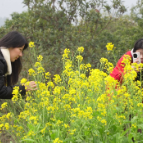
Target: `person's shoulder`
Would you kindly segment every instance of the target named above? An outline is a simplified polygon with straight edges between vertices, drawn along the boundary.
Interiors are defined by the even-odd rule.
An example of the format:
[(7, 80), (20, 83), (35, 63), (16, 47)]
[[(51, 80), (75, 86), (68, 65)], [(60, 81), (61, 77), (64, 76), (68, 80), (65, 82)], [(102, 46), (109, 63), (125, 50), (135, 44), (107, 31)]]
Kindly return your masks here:
[(127, 55), (132, 56), (131, 51), (128, 51), (124, 54)]
[(132, 51), (127, 51), (126, 53), (122, 55), (120, 59), (118, 60), (117, 64), (119, 64), (123, 62), (124, 58), (126, 58), (126, 56), (132, 57), (131, 52)]
[(124, 54), (123, 54), (119, 60), (124, 60), (122, 59), (127, 57), (126, 56), (132, 57), (131, 51), (128, 51)]

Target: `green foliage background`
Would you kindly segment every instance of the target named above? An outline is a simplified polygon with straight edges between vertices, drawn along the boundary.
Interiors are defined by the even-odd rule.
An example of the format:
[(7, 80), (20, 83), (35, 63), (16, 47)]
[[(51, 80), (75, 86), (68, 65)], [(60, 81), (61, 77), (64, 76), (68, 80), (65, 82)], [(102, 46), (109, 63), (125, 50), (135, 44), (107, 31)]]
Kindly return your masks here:
[[(125, 52), (132, 49), (136, 40), (142, 37), (142, 27), (143, 23), (142, 16), (143, 12), (141, 4), (142, 0), (139, 0), (136, 6), (132, 7), (130, 14), (125, 15), (126, 9), (121, 0), (114, 0), (110, 5), (104, 0), (62, 0), (58, 1), (54, 0), (24, 0), (23, 3), (28, 7), (28, 11), (20, 14), (16, 13), (11, 14), (12, 19), (7, 19), (4, 26), (0, 27), (0, 38), (9, 32), (13, 30), (17, 30), (25, 36), (29, 42), (34, 40), (36, 47), (37, 53), (44, 56), (44, 68), (48, 71), (53, 75), (60, 72), (62, 69), (62, 65), (61, 56), (65, 48), (69, 48), (73, 56), (77, 47), (82, 46), (86, 49), (83, 54), (84, 59), (84, 63), (91, 63), (93, 68), (97, 67), (99, 61), (102, 56), (106, 58), (115, 65), (117, 61), (121, 56)], [(25, 51), (25, 54), (23, 58), (23, 70), (21, 74), (22, 76), (26, 77), (28, 76), (27, 71), (32, 66), (34, 61), (32, 53), (29, 53), (29, 51)], [(116, 47), (116, 60), (114, 60), (113, 55), (107, 54), (106, 45), (108, 42), (112, 42)]]

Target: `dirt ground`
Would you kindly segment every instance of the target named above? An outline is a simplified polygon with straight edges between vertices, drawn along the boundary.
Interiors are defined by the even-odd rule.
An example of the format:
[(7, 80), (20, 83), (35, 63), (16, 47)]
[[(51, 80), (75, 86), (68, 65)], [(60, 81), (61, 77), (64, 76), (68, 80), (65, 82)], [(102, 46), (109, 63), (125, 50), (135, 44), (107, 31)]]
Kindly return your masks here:
[(2, 132), (0, 135), (0, 139), (1, 143), (16, 143), (12, 138), (12, 137), (8, 135), (3, 131)]

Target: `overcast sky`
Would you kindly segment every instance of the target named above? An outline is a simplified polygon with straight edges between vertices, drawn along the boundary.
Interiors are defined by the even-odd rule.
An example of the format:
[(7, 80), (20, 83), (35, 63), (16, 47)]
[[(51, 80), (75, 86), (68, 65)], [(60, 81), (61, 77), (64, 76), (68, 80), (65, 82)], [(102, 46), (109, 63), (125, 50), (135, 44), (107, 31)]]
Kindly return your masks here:
[[(5, 17), (10, 18), (10, 14), (13, 14), (11, 13), (16, 12), (21, 13), (22, 11), (26, 11), (27, 9), (27, 7), (24, 7), (24, 4), (22, 4), (23, 0), (0, 0), (0, 17)], [(136, 4), (137, 0), (123, 0), (126, 7), (127, 6), (129, 8), (134, 5)], [(106, 1), (110, 1), (112, 0), (108, 0)]]

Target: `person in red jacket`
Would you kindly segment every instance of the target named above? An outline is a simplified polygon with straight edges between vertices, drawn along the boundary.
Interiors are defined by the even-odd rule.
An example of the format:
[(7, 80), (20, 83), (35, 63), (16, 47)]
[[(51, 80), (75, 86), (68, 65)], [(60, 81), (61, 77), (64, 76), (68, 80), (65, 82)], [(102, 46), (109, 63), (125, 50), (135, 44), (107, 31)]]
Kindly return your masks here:
[[(125, 64), (123, 64), (123, 60), (125, 57), (125, 55), (127, 55), (132, 58), (129, 59), (131, 59), (130, 63), (133, 63), (133, 53), (135, 52), (139, 52), (140, 54), (140, 60), (142, 64), (143, 62), (143, 39), (138, 39), (140, 40), (137, 40), (135, 44), (133, 49), (132, 50), (127, 52), (120, 58), (112, 72), (111, 71), (110, 76), (114, 78), (114, 79), (119, 81), (121, 85), (123, 82), (124, 70)], [(138, 62), (137, 60), (136, 62)]]

